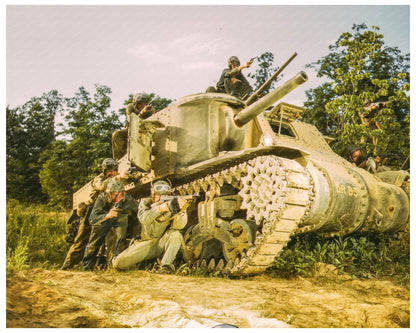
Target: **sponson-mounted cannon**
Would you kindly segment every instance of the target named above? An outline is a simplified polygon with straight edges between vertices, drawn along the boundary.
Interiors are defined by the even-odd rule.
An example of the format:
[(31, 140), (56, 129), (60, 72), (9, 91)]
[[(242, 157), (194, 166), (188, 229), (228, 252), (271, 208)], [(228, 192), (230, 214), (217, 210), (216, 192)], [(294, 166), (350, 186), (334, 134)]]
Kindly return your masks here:
[[(184, 97), (145, 120), (141, 120), (133, 113), (130, 118), (128, 153), (120, 162), (120, 170), (133, 166), (152, 175), (126, 187), (138, 199), (148, 195), (151, 180), (169, 178), (177, 194), (188, 194), (199, 193), (201, 199), (189, 208), (189, 221), (184, 233), (186, 243), (201, 264), (233, 275), (258, 274), (271, 265), (293, 235), (308, 232), (320, 232), (328, 235), (347, 234), (358, 232), (395, 232), (405, 227), (409, 217), (409, 197), (401, 187), (408, 181), (409, 174), (401, 171), (373, 174), (357, 167), (333, 152), (325, 139), (314, 126), (298, 120), (304, 109), (284, 103), (273, 106), (280, 99), (307, 80), (307, 73), (302, 72), (250, 105), (229, 95), (216, 93), (202, 93)], [(74, 198), (74, 204), (83, 199), (81, 194)]]

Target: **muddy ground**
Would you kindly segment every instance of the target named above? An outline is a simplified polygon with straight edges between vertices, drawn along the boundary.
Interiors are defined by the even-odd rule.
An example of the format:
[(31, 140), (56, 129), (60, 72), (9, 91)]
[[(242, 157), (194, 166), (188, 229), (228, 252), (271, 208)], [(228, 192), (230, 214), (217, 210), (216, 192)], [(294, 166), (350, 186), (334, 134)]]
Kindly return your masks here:
[(374, 280), (357, 280), (337, 274), (330, 265), (320, 265), (312, 278), (278, 279), (264, 275), (241, 279), (158, 274), (148, 271), (116, 272), (112, 270), (104, 272), (88, 272), (33, 269), (7, 275), (6, 328), (65, 328), (139, 327), (148, 328), (197, 328), (212, 327), (222, 323), (232, 324), (241, 328), (303, 327), (387, 328), (410, 327), (410, 294), (408, 288), (388, 281)]

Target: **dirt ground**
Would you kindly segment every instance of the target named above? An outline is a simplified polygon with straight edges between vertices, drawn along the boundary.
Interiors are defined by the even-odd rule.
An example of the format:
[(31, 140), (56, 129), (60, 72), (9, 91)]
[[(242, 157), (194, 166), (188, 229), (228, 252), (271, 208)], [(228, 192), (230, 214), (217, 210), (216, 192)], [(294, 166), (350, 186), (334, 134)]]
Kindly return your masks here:
[(241, 279), (173, 275), (159, 274), (141, 270), (126, 272), (89, 272), (34, 269), (7, 275), (6, 327), (11, 328), (103, 328), (137, 327), (148, 328), (209, 328), (225, 322), (242, 328), (330, 327), (359, 328), (387, 328), (410, 327), (410, 293), (408, 288), (382, 280), (354, 280), (347, 276), (338, 276), (330, 265), (317, 266), (315, 277), (311, 278), (281, 279), (272, 278), (265, 275)]

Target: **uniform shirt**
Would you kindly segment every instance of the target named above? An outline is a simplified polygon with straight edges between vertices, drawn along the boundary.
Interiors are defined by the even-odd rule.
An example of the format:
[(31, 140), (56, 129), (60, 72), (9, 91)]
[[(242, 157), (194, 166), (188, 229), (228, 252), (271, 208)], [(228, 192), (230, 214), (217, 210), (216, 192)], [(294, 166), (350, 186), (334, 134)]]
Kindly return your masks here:
[[(95, 203), (90, 216), (90, 220), (91, 224), (95, 224), (104, 218), (113, 207), (115, 205), (111, 203), (109, 196), (105, 191), (99, 195)], [(137, 215), (138, 207), (137, 201), (133, 198), (130, 194), (126, 193), (125, 198), (120, 204), (119, 208), (123, 210), (122, 214), (126, 214), (130, 216), (134, 216)]]
[[(248, 81), (238, 68), (237, 67), (225, 73), (225, 82), (224, 80), (225, 87), (225, 91), (233, 96), (238, 98), (241, 99), (246, 98), (252, 91), (252, 89)], [(236, 83), (232, 83), (231, 81), (232, 77), (239, 80), (240, 81)]]
[[(238, 70), (238, 66), (233, 69), (228, 68), (224, 69), (221, 75), (220, 79), (217, 83), (217, 88), (218, 92), (225, 92), (231, 95), (240, 99), (247, 97), (252, 91), (252, 89), (248, 81), (242, 73)], [(241, 81), (234, 84), (231, 82), (231, 78), (235, 78)]]
[(90, 195), (90, 203), (93, 203), (97, 198), (99, 194), (106, 191), (107, 186), (109, 182), (112, 178), (110, 177), (105, 177), (103, 173), (94, 178), (91, 183), (92, 189)]
[(140, 201), (138, 211), (138, 216), (139, 220), (142, 225), (141, 235), (143, 240), (153, 239), (156, 238), (160, 238), (168, 227), (170, 223), (170, 219), (172, 216), (172, 212), (159, 212), (159, 206), (150, 207), (154, 203), (152, 199), (147, 198)]

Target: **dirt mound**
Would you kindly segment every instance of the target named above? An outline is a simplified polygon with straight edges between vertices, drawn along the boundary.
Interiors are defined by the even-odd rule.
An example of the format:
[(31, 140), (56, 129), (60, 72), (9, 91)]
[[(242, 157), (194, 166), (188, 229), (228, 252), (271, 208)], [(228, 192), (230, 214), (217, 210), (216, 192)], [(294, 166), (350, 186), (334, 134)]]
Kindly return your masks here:
[(112, 270), (105, 272), (56, 271), (32, 269), (7, 276), (7, 328), (73, 327), (92, 327), (196, 328), (211, 327), (223, 323), (233, 324), (241, 328), (306, 327), (410, 327), (410, 297), (408, 289), (390, 282), (373, 280), (360, 281), (334, 275), (329, 279), (318, 274), (312, 279), (299, 278), (294, 280), (274, 279), (264, 276), (242, 279), (211, 278), (155, 274), (145, 271), (116, 272)]

